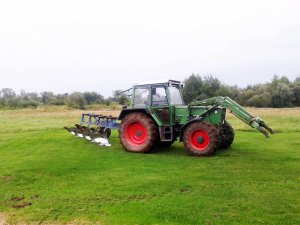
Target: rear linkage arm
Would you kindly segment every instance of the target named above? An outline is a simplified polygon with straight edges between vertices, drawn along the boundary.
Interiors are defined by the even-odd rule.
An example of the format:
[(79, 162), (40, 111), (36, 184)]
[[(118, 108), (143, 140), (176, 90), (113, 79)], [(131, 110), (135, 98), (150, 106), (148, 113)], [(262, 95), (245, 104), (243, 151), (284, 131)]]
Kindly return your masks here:
[[(194, 103), (189, 104), (189, 107), (194, 106), (210, 106), (213, 108), (220, 106), (224, 107), (228, 109), (238, 118), (250, 126), (256, 129), (265, 135), (266, 139), (270, 137), (267, 131), (272, 134), (274, 134), (273, 130), (259, 117), (254, 117), (241, 106), (230, 98), (229, 97), (225, 97), (219, 96), (220, 97), (216, 97), (200, 101), (192, 102)], [(207, 112), (205, 110), (204, 114)]]

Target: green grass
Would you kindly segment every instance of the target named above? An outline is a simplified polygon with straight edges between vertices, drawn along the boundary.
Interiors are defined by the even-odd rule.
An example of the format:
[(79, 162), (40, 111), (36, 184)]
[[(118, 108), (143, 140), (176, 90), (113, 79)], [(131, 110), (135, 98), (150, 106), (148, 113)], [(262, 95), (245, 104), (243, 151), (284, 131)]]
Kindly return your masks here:
[[(61, 129), (62, 125), (71, 125), (78, 121), (79, 111), (51, 112), (17, 111), (0, 112), (0, 214), (4, 215), (9, 223), (36, 223), (110, 224), (300, 224), (299, 216), (300, 212), (300, 136), (298, 118), (299, 112), (294, 116), (295, 122), (292, 130), (288, 129), (281, 115), (264, 115), (273, 121), (280, 120), (283, 128), (281, 132), (266, 140), (259, 132), (242, 131), (242, 126), (238, 128), (234, 144), (227, 150), (217, 152), (214, 157), (197, 158), (187, 156), (181, 143), (176, 143), (169, 149), (157, 149), (151, 154), (127, 154), (120, 146), (117, 133), (113, 133), (111, 139), (112, 147), (107, 148), (98, 146), (79, 138), (75, 138)], [(32, 205), (17, 209), (12, 207), (21, 203), (10, 200), (16, 196), (25, 196), (24, 202), (30, 202)], [(230, 117), (232, 124), (240, 123)], [(10, 119), (15, 118), (14, 124)]]

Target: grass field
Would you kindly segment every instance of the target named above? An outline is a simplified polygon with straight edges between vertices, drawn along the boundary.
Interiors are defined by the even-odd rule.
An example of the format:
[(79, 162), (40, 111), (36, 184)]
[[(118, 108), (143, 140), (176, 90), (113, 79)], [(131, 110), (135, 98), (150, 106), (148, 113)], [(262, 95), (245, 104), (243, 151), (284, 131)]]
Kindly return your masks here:
[[(227, 150), (217, 152), (214, 157), (197, 158), (187, 156), (181, 143), (176, 143), (169, 149), (156, 149), (150, 154), (134, 154), (126, 153), (119, 144), (117, 132), (113, 132), (110, 140), (112, 147), (104, 148), (72, 136), (61, 128), (65, 125), (71, 126), (78, 121), (81, 111), (55, 110), (42, 108), (35, 110), (0, 111), (0, 223), (41, 224), (213, 224), (300, 224), (300, 109), (249, 109), (249, 111), (262, 117), (277, 133), (269, 139), (249, 128), (231, 115), (227, 117), (236, 130), (235, 143)], [(108, 111), (104, 114), (117, 115), (117, 111)]]

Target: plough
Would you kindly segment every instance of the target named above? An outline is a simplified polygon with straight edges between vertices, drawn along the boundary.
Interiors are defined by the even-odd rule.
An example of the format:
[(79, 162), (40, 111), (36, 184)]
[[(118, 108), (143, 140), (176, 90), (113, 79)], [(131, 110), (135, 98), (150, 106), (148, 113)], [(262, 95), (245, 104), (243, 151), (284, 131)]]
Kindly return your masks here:
[(69, 132), (77, 137), (84, 138), (90, 141), (98, 144), (101, 146), (111, 146), (111, 145), (108, 140), (111, 134), (111, 129), (118, 129), (119, 125), (116, 123), (117, 117), (110, 116), (106, 116), (99, 114), (97, 114), (83, 113), (80, 120), (80, 124), (75, 124), (74, 127), (63, 127)]

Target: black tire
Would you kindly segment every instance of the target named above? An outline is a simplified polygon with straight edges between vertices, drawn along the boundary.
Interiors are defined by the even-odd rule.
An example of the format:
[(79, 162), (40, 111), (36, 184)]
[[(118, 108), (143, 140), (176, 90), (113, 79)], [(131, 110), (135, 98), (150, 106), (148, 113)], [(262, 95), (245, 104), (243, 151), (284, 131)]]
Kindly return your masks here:
[(221, 125), (219, 137), (220, 141), (219, 148), (224, 149), (226, 149), (233, 143), (234, 139), (234, 130), (230, 124), (225, 120), (223, 124)]
[(185, 147), (188, 154), (195, 156), (208, 156), (213, 154), (218, 146), (218, 140), (219, 138), (217, 129), (211, 124), (204, 122), (198, 121), (200, 122), (195, 122), (189, 125), (188, 126), (184, 131), (183, 138), (183, 142)]
[(135, 112), (127, 115), (123, 118), (118, 131), (119, 131), (120, 142), (126, 151), (131, 152), (142, 153), (147, 152), (152, 149), (155, 145), (158, 139), (158, 134), (157, 129), (152, 119), (143, 113)]

